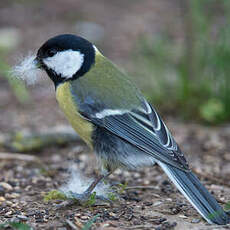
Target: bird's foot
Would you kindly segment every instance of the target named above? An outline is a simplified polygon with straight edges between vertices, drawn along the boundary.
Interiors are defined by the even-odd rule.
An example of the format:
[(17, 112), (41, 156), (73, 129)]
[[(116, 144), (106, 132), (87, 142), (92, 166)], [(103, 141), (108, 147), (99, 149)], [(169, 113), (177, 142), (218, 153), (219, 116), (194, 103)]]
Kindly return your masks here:
[(68, 200), (66, 200), (61, 203), (56, 205), (56, 209), (60, 209), (65, 208), (71, 206), (75, 204), (85, 205), (89, 206), (94, 205), (97, 200), (110, 203), (111, 206), (112, 204), (112, 200), (104, 196), (100, 195), (96, 195), (96, 194), (94, 191), (93, 193), (85, 192), (81, 194), (70, 191), (67, 196), (68, 198)]
[(70, 191), (69, 191), (67, 196), (71, 199), (76, 200), (80, 202), (84, 202), (88, 201), (93, 193), (92, 194), (88, 192), (84, 191), (86, 192), (81, 193), (77, 193)]
[(71, 206), (76, 203), (76, 201), (72, 199), (67, 199), (69, 200), (66, 200), (56, 205), (55, 204), (55, 209), (61, 209)]
[(96, 201), (97, 200), (103, 201), (105, 202), (109, 202), (111, 205), (112, 201), (108, 198), (106, 197), (101, 195), (97, 195), (96, 192), (92, 192), (92, 193), (86, 191), (83, 193), (81, 193), (81, 194), (70, 191), (68, 195), (69, 198), (78, 202), (81, 204), (86, 204), (93, 205)]

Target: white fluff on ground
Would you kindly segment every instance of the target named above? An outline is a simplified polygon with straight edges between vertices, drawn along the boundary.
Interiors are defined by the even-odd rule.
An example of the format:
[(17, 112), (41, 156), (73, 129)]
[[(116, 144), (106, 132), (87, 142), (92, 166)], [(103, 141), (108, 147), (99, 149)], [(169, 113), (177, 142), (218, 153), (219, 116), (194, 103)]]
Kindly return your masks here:
[[(80, 171), (75, 168), (75, 170), (72, 166), (70, 170), (71, 171), (71, 175), (69, 181), (64, 185), (59, 190), (66, 194), (68, 194), (68, 192), (80, 193), (80, 194), (84, 192), (90, 185), (93, 181), (93, 179), (88, 178), (82, 175)], [(97, 195), (102, 195), (100, 196), (108, 197), (108, 193), (111, 192), (110, 186), (109, 184), (105, 184), (102, 182), (100, 183), (99, 183), (93, 191), (94, 193), (95, 191)]]

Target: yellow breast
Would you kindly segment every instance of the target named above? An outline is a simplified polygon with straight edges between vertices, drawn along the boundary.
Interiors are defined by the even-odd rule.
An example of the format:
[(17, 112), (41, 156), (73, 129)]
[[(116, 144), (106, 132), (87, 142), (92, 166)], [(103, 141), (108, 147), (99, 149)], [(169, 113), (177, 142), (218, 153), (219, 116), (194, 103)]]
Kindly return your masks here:
[(93, 125), (82, 117), (79, 113), (77, 107), (76, 103), (74, 101), (70, 90), (70, 86), (69, 82), (65, 82), (65, 83), (59, 85), (56, 90), (56, 98), (60, 106), (69, 122), (78, 134), (88, 145), (88, 146), (92, 148), (92, 141), (91, 136), (93, 129)]

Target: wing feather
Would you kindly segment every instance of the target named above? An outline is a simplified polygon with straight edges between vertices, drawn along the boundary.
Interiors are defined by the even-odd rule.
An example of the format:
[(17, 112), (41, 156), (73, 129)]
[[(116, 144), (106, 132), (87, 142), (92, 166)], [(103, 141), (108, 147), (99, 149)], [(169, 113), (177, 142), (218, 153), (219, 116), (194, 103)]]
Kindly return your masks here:
[[(107, 115), (100, 119), (96, 117), (91, 115), (90, 120), (98, 126), (103, 127), (112, 133), (127, 141), (138, 148), (142, 150), (147, 154), (152, 156), (156, 159), (184, 170), (189, 170), (187, 162), (184, 156), (164, 123), (153, 107), (148, 104), (148, 109), (149, 110), (143, 110), (143, 108), (115, 115)], [(149, 109), (151, 107), (151, 112)]]

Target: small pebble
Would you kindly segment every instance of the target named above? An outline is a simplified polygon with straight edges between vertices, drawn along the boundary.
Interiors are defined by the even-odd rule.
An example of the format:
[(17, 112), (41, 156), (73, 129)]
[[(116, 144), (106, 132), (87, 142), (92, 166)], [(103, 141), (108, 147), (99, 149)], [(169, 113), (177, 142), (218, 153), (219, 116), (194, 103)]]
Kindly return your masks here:
[(4, 200), (6, 199), (2, 196), (0, 196), (0, 202), (6, 201)]
[(187, 219), (188, 217), (184, 215), (179, 215), (180, 218)]
[(158, 202), (153, 203), (153, 206), (158, 206), (163, 203), (160, 201), (156, 201)]
[(10, 217), (11, 216), (13, 212), (12, 211), (8, 211), (7, 214), (6, 212), (4, 216), (6, 217)]
[(90, 218), (87, 216), (82, 216), (80, 217), (82, 220), (86, 220)]
[(190, 222), (193, 223), (199, 223), (200, 221), (200, 219), (194, 219)]
[(16, 217), (12, 217), (10, 220), (10, 222), (16, 222), (17, 223), (21, 221)]
[(31, 184), (30, 186), (29, 184), (25, 189), (25, 191), (30, 191), (32, 188)]
[(224, 155), (225, 160), (226, 160), (230, 161), (230, 154), (228, 153)]
[(158, 225), (168, 220), (166, 218), (158, 217), (155, 219), (155, 218), (152, 220), (150, 221), (153, 223), (157, 225)]
[(21, 209), (21, 205), (20, 207), (19, 203), (12, 203), (11, 207), (13, 208), (20, 209)]
[(143, 183), (145, 185), (149, 185), (150, 183), (150, 181), (148, 180), (144, 180)]
[(27, 214), (27, 216), (32, 216), (36, 215), (36, 211), (29, 211)]
[(133, 177), (137, 179), (138, 178), (140, 177), (140, 173), (135, 173), (134, 172)]
[(1, 184), (0, 186), (0, 196), (3, 196), (5, 193), (5, 189)]
[(147, 201), (142, 203), (146, 206), (152, 206), (153, 204), (154, 203), (150, 202)]
[(111, 212), (109, 212), (109, 215), (115, 217), (117, 215), (115, 213)]
[(174, 229), (177, 224), (176, 222), (166, 222), (168, 221), (164, 222), (161, 224), (161, 226), (156, 227), (155, 230), (166, 230), (169, 229), (167, 230), (171, 229), (170, 230)]
[(6, 203), (8, 206), (12, 206), (14, 204), (12, 202), (7, 200)]
[(126, 171), (124, 171), (123, 174), (125, 177), (129, 177), (131, 175), (130, 172)]
[(17, 218), (23, 221), (27, 221), (28, 219), (28, 217), (23, 215), (17, 215)]
[(14, 193), (10, 194), (8, 193), (4, 196), (9, 199), (14, 199), (19, 197), (20, 195), (18, 193)]
[(36, 222), (39, 223), (43, 223), (44, 221), (44, 219), (43, 218), (40, 218), (36, 219)]
[(1, 182), (0, 185), (1, 186), (8, 191), (12, 191), (13, 189), (13, 187), (9, 184), (5, 182)]
[(15, 187), (17, 184), (17, 182), (13, 181), (8, 181), (8, 185), (9, 184), (13, 187)]

